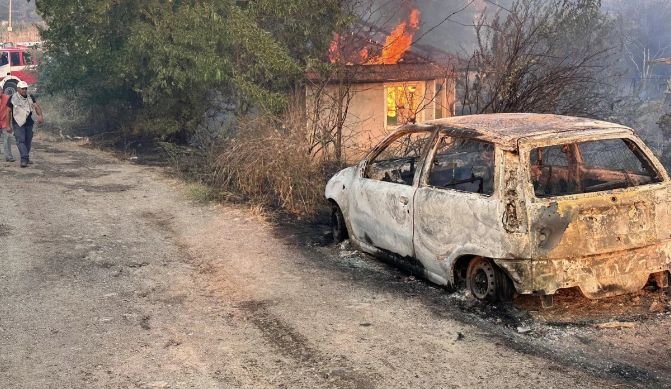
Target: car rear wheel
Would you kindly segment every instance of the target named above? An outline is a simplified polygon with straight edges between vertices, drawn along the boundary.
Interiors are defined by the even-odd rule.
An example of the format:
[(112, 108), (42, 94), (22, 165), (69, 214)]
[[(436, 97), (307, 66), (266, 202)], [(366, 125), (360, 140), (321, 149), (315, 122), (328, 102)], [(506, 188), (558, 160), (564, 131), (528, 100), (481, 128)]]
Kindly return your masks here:
[(468, 267), (466, 281), (467, 279), (467, 288), (474, 297), (482, 301), (495, 302), (501, 301), (506, 302), (512, 300), (514, 292), (514, 287), (508, 276), (489, 259), (479, 257), (472, 260)]
[(334, 204), (332, 205), (331, 220), (331, 230), (333, 237), (335, 243), (339, 243), (343, 241), (348, 238), (346, 223), (343, 215), (341, 210), (338, 205)]

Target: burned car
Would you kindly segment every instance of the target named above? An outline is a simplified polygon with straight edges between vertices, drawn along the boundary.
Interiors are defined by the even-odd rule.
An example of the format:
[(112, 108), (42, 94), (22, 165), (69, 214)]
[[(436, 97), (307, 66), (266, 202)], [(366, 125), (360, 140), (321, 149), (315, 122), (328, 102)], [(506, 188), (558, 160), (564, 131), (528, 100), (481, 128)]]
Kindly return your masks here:
[(353, 245), (368, 253), (394, 257), (420, 263), (425, 278), (438, 284), (452, 286), (465, 285), (476, 298), (489, 301), (510, 300), (515, 293), (544, 296), (545, 303), (561, 288), (578, 288), (587, 298), (594, 299), (639, 291), (649, 282), (667, 289), (671, 258), (671, 202), (669, 177), (661, 164), (632, 129), (613, 123), (565, 116), (532, 114), (493, 114), (455, 117), (402, 127), (387, 137), (357, 165), (340, 171), (327, 184), (325, 195), (332, 205), (332, 227), (335, 240), (350, 239)]

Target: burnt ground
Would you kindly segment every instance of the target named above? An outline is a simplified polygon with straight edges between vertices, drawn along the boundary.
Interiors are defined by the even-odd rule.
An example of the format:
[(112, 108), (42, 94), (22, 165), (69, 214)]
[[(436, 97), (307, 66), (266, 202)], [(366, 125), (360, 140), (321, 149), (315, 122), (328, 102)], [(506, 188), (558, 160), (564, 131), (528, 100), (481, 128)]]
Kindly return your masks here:
[(135, 165), (81, 146), (38, 139), (32, 167), (20, 169), (17, 164), (0, 164), (0, 374), (0, 388), (120, 387), (137, 388), (229, 387), (270, 388), (437, 388), (485, 386), (498, 387), (671, 387), (670, 341), (671, 319), (667, 295), (656, 291), (593, 302), (569, 291), (558, 298), (555, 307), (543, 310), (534, 299), (519, 298), (511, 305), (485, 306), (463, 293), (440, 288), (345, 246), (324, 245), (320, 229), (273, 224), (242, 207), (204, 204), (189, 197), (187, 185), (167, 176), (163, 167)]
[[(400, 282), (412, 284), (404, 289), (418, 298), (439, 317), (453, 319), (475, 326), (500, 343), (519, 351), (547, 358), (561, 365), (584, 369), (600, 377), (620, 377), (626, 384), (649, 386), (668, 386), (671, 378), (669, 358), (671, 354), (669, 346), (670, 321), (668, 297), (662, 292), (641, 291), (637, 296), (626, 296), (597, 301), (588, 300), (575, 291), (561, 291), (555, 300), (555, 307), (543, 308), (537, 299), (525, 296), (517, 297), (513, 304), (487, 306), (476, 301), (463, 290), (454, 292), (433, 286), (425, 281), (401, 275)], [(358, 255), (363, 260), (371, 260), (367, 255), (345, 251), (348, 260), (357, 261)]]

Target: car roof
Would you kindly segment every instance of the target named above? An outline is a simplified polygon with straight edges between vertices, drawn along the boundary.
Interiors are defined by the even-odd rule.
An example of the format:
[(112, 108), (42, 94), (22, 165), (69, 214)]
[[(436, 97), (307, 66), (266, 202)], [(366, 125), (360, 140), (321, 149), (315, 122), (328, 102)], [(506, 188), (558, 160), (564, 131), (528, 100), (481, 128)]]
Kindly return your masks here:
[(585, 118), (558, 115), (525, 113), (507, 113), (503, 114), (489, 114), (458, 116), (434, 120), (422, 123), (426, 125), (444, 127), (456, 136), (476, 138), (488, 141), (512, 148), (517, 148), (518, 141), (523, 138), (553, 138), (570, 133), (574, 136), (577, 131), (592, 134), (596, 132), (611, 133), (615, 130), (633, 132), (630, 128), (619, 124)]

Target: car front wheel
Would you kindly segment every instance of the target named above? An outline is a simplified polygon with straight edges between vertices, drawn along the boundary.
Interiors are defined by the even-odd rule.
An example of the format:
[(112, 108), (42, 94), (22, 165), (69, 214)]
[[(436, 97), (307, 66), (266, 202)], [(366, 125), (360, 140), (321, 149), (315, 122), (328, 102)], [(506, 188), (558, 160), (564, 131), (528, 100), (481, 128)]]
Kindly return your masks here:
[(467, 275), (467, 287), (471, 294), (476, 298), (483, 301), (494, 302), (501, 301), (506, 302), (512, 300), (514, 292), (514, 287), (508, 276), (489, 259), (485, 258), (474, 258), (468, 266)]
[(337, 204), (332, 204), (331, 221), (331, 229), (333, 237), (335, 243), (339, 243), (343, 241), (348, 237), (346, 224), (344, 217), (340, 208)]

